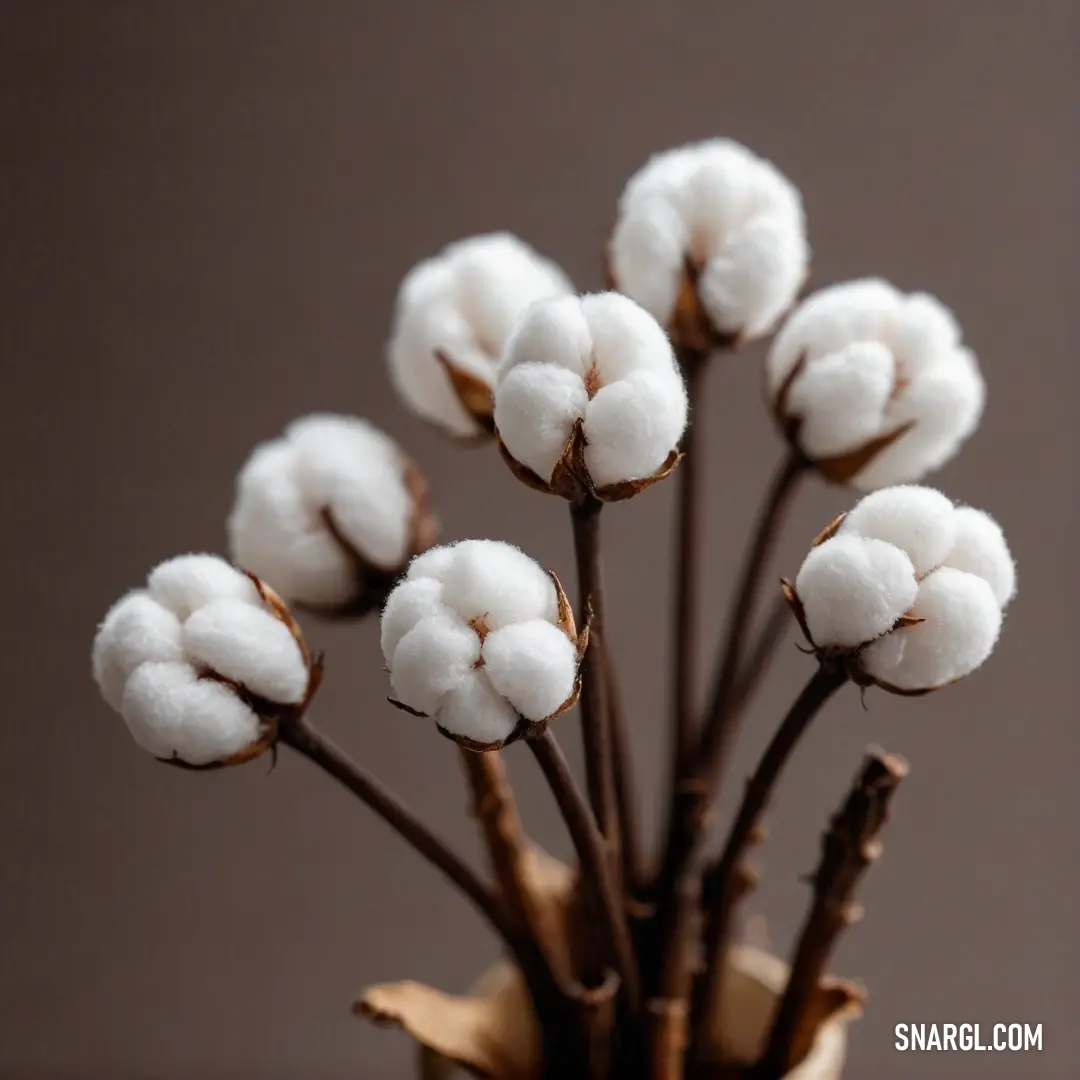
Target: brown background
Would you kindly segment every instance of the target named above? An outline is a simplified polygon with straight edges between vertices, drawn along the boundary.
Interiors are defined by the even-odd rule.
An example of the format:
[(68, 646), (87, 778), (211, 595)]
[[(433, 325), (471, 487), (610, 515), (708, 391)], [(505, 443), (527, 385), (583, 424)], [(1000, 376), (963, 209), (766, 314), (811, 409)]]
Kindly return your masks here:
[[(200, 778), (159, 768), (137, 752), (89, 683), (88, 648), (96, 619), (157, 560), (187, 549), (220, 549), (233, 474), (251, 446), (303, 411), (324, 407), (368, 414), (409, 445), (429, 469), (449, 536), (503, 536), (570, 576), (570, 551), (562, 507), (518, 487), (491, 454), (456, 452), (401, 411), (386, 385), (382, 353), (395, 286), (412, 262), (469, 232), (508, 227), (562, 262), (583, 288), (599, 286), (599, 253), (621, 183), (651, 150), (716, 133), (732, 134), (779, 162), (806, 193), (818, 284), (872, 271), (939, 293), (956, 309), (983, 361), (992, 392), (984, 427), (939, 484), (1001, 517), (1021, 564), (1021, 588), (998, 653), (976, 679), (926, 701), (842, 697), (798, 759), (772, 819), (766, 882), (756, 902), (780, 948), (788, 944), (806, 893), (795, 877), (813, 864), (818, 829), (871, 739), (914, 761), (883, 860), (864, 890), (868, 917), (848, 938), (836, 966), (869, 982), (873, 1001), (853, 1035), (853, 1077), (1079, 1076), (1075, 715), (1077, 284), (1077, 4), (1044, 0), (918, 2), (286, 3), (7, 3), (0, 7), (0, 294), (4, 724), (0, 728), (0, 1072), (20, 1077), (321, 1079), (406, 1076), (410, 1052), (403, 1037), (369, 1030), (348, 1016), (350, 997), (366, 982), (413, 975), (456, 990), (492, 956), (493, 944), (472, 912), (376, 821), (297, 761)], [(316, 716), (475, 855), (451, 746), (385, 706), (375, 627), (313, 629), (331, 660)], [(612, 605), (643, 761), (655, 762), (663, 740), (664, 621), (670, 487), (610, 512)], [(726, 598), (727, 577), (778, 444), (758, 401), (759, 356), (719, 364), (711, 381), (710, 633)], [(903, 1021), (1043, 1023), (1042, 1055), (896, 1054), (891, 1029)], [(740, 771), (808, 670), (791, 646), (759, 706)], [(816, 487), (801, 497), (781, 567), (793, 571), (806, 541), (847, 499)], [(509, 754), (536, 836), (560, 853), (567, 848), (549, 802), (520, 753)]]

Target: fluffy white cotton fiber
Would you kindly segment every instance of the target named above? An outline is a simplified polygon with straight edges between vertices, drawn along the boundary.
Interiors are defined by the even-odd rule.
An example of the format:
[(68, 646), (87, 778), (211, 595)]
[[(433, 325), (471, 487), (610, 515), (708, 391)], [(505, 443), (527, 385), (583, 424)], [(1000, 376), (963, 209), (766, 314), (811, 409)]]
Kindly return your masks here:
[(301, 703), (308, 686), (308, 668), (300, 647), (288, 628), (267, 610), (251, 580), (222, 559), (208, 555), (188, 555), (169, 560), (150, 572), (147, 588), (127, 594), (111, 608), (97, 631), (92, 652), (93, 674), (108, 705), (121, 712), (137, 744), (164, 759), (176, 758), (193, 765), (204, 765), (236, 755), (258, 739), (263, 722), (237, 691), (238, 687), (279, 706)]
[(687, 422), (686, 390), (670, 343), (657, 321), (631, 299), (613, 292), (539, 303), (528, 312), (507, 344), (496, 375), (494, 404), (496, 429), (510, 455), (548, 482), (579, 420), (585, 440), (585, 463), (595, 488), (651, 477), (662, 467), (680, 440)]
[(346, 606), (361, 589), (356, 556), (377, 570), (393, 573), (405, 564), (413, 537), (416, 506), (406, 482), (407, 459), (395, 442), (366, 421), (352, 417), (316, 414), (291, 423), (280, 438), (257, 447), (238, 476), (235, 502), (227, 524), (232, 559), (266, 581), (286, 599), (325, 609)]
[(491, 387), (498, 357), (515, 324), (532, 303), (573, 291), (570, 283), (558, 267), (509, 233), (494, 233), (460, 240), (412, 269), (400, 286), (388, 351), (391, 380), (406, 403), (418, 415), (454, 435), (466, 437), (479, 434), (483, 428), (456, 393), (437, 354), (442, 353), (458, 370)]
[(671, 319), (688, 260), (698, 269), (698, 297), (716, 330), (752, 338), (767, 332), (791, 305), (807, 274), (809, 254), (801, 196), (796, 188), (771, 164), (732, 140), (712, 139), (655, 155), (628, 181), (619, 203), (618, 219), (609, 246), (609, 264), (618, 288), (666, 325)]
[(869, 493), (846, 515), (835, 535), (810, 551), (794, 584), (815, 646), (852, 651), (866, 674), (887, 688), (905, 691), (932, 690), (971, 673), (988, 658), (1000, 634), (1004, 609), (1016, 591), (1016, 568), (999, 525), (984, 512), (955, 505), (938, 491), (920, 486), (902, 485)]
[(510, 544), (487, 540), (469, 540), (433, 549), (413, 560), (405, 579), (391, 592), (382, 614), (382, 648), (396, 698), (412, 709), (433, 717), (442, 730), (475, 746), (499, 745), (511, 736), (522, 718), (539, 722), (554, 714), (573, 695), (578, 666), (576, 643), (558, 625), (557, 591), (551, 577), (534, 561)]
[(913, 481), (946, 463), (976, 428), (984, 407), (985, 385), (973, 353), (963, 345), (959, 328), (951, 313), (934, 298), (922, 293), (906, 294), (881, 279), (863, 279), (821, 289), (800, 303), (775, 338), (765, 363), (769, 387), (784, 424), (797, 423), (797, 445), (811, 461), (821, 461), (857, 451), (879, 438), (902, 431), (898, 438), (871, 458), (850, 480), (863, 491)]

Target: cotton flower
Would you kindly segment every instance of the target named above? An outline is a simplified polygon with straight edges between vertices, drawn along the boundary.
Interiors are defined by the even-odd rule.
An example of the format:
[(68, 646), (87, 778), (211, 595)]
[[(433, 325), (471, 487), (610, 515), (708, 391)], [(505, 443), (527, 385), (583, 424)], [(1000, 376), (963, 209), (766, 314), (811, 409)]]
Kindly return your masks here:
[(122, 715), (137, 745), (163, 760), (192, 767), (238, 764), (260, 754), (274, 742), (279, 721), (301, 714), (317, 687), (321, 666), (309, 656), (304, 639), (284, 604), (268, 586), (212, 555), (186, 555), (162, 563), (149, 576), (146, 587), (128, 593), (112, 606), (96, 633), (92, 653), (92, 673), (106, 702)]
[(570, 607), (556, 579), (511, 544), (487, 540), (468, 540), (431, 550), (413, 560), (402, 582), (389, 594), (381, 620), (381, 644), (396, 702), (415, 714), (433, 717), (439, 729), (470, 749), (494, 749), (519, 736), (528, 724), (541, 724), (569, 709), (576, 702), (578, 668), (588, 635), (578, 634)]
[(391, 381), (410, 408), (421, 417), (458, 437), (475, 437), (490, 433), (492, 420), (491, 391), (496, 363), (513, 326), (532, 302), (572, 292), (572, 286), (560, 269), (513, 235), (501, 232), (468, 238), (448, 246), (439, 255), (421, 262), (408, 273), (399, 289), (389, 350)]
[(418, 468), (389, 437), (364, 420), (344, 416), (312, 415), (291, 423), (281, 437), (257, 446), (238, 476), (235, 503), (227, 524), (232, 560), (267, 581), (292, 603), (328, 612), (359, 614), (378, 606), (410, 557), (433, 544), (438, 527), (429, 510), (427, 486)]
[(952, 314), (934, 298), (922, 293), (904, 294), (883, 280), (865, 279), (825, 288), (809, 297), (797, 308), (775, 338), (766, 363), (768, 387), (776, 415), (789, 439), (827, 478), (865, 490), (914, 481), (947, 462), (976, 428), (984, 408), (985, 386), (974, 354), (961, 343), (961, 331)]
[(619, 201), (618, 218), (609, 246), (609, 271), (615, 287), (642, 305), (668, 329), (679, 348), (702, 352), (731, 339), (749, 340), (768, 333), (793, 302), (808, 273), (809, 252), (801, 197), (797, 189), (770, 163), (730, 139), (713, 139), (656, 154), (629, 180)]
[(577, 297), (561, 297), (534, 305), (518, 325), (507, 344), (495, 376), (494, 417), (501, 450), (514, 472), (530, 485), (574, 500), (585, 491), (607, 501), (627, 498), (668, 474), (678, 460), (677, 448), (687, 422), (687, 394), (670, 344), (661, 326), (643, 308), (623, 295), (611, 292)]
[(968, 507), (956, 507), (942, 493), (920, 486), (895, 486), (870, 493), (819, 537), (786, 593), (809, 640), (820, 654), (844, 659), (854, 680), (904, 694), (924, 693), (970, 674), (988, 658), (1000, 634), (1004, 611), (1016, 591), (1015, 565), (999, 526), (984, 512)]

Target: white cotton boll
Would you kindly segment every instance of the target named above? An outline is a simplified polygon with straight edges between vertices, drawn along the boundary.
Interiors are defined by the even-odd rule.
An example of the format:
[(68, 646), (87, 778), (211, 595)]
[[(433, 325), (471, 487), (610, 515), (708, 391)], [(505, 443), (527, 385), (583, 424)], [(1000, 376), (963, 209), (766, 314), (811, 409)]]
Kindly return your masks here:
[(421, 416), (458, 436), (476, 435), (483, 429), (457, 396), (436, 354), (441, 353), (455, 366), (490, 386), (493, 382), (496, 362), (512, 329), (532, 303), (573, 291), (571, 284), (557, 267), (511, 234), (497, 233), (474, 237), (449, 245), (441, 254), (418, 265), (405, 277), (398, 295), (388, 354), (392, 381), (409, 406)]
[(150, 661), (178, 661), (182, 660), (181, 623), (176, 617), (142, 589), (123, 596), (110, 610), (101, 624), (95, 637), (92, 653), (93, 675), (105, 700), (112, 708), (119, 710), (125, 687), (130, 675), (140, 664)]
[(592, 361), (599, 384), (604, 387), (639, 371), (650, 371), (667, 375), (676, 374), (678, 369), (671, 344), (661, 325), (643, 307), (619, 293), (605, 292), (581, 297), (580, 304), (592, 342)]
[(777, 334), (766, 357), (766, 374), (770, 393), (776, 395), (797, 364), (803, 357), (809, 363), (860, 341), (881, 340), (883, 330), (893, 322), (902, 302), (901, 293), (882, 279), (866, 278), (830, 286), (813, 293), (797, 306)]
[(904, 299), (892, 336), (893, 344), (898, 354), (904, 357), (907, 378), (912, 378), (933, 364), (941, 355), (960, 345), (961, 330), (952, 312), (933, 296), (925, 293), (912, 293)]
[(404, 459), (395, 442), (368, 422), (353, 417), (317, 415), (294, 423), (286, 430), (286, 437), (295, 450), (295, 480), (308, 505), (317, 513), (324, 507), (332, 514), (335, 525), (362, 556), (376, 566), (390, 571), (403, 564), (408, 548), (414, 501), (404, 482)]
[(525, 310), (533, 303), (573, 291), (571, 284), (557, 265), (539, 254), (516, 237), (504, 232), (461, 241), (450, 246), (446, 252), (454, 267), (462, 310), (475, 328), (478, 339), (488, 347), (495, 358)]
[(537, 619), (503, 627), (488, 634), (483, 644), (484, 668), (493, 687), (510, 702), (521, 715), (534, 722), (548, 718), (568, 699), (573, 691), (578, 666), (575, 646), (563, 632), (549, 622)]
[(823, 358), (793, 383), (787, 402), (790, 413), (799, 418), (798, 441), (804, 452), (812, 458), (824, 458), (842, 454), (854, 446), (863, 445), (879, 433), (883, 414), (892, 393), (895, 379), (895, 366), (892, 352), (879, 342), (858, 342)]
[(207, 765), (240, 753), (261, 737), (261, 721), (230, 688), (210, 679), (201, 679), (191, 665), (180, 663), (145, 663), (136, 670), (128, 682), (121, 706), (122, 715), (136, 743), (157, 757), (167, 759), (175, 755), (191, 765)]
[(795, 585), (796, 594), (803, 607), (808, 629), (815, 645), (820, 648), (833, 647), (855, 648), (887, 632), (914, 602), (919, 587), (911, 560), (902, 550), (887, 542), (848, 535), (837, 535), (811, 550), (800, 568)]
[(938, 491), (928, 487), (905, 485), (881, 489), (862, 498), (845, 517), (840, 529), (840, 533), (885, 541), (902, 549), (912, 561), (917, 576), (921, 577), (942, 564), (956, 539), (955, 511), (951, 500)]
[(970, 674), (988, 658), (1000, 634), (1002, 613), (989, 583), (977, 575), (950, 568), (942, 568), (927, 577), (921, 585), (911, 614), (926, 620), (916, 625), (899, 629), (868, 648), (861, 656), (862, 665), (869, 675), (898, 690), (911, 691), (935, 689)]
[(520, 717), (511, 704), (495, 690), (482, 668), (469, 671), (458, 685), (445, 695), (434, 717), (438, 725), (451, 735), (463, 738), (480, 746), (503, 743), (513, 734), (520, 722)]
[(877, 455), (851, 480), (854, 487), (865, 490), (917, 480), (927, 473), (939, 468), (952, 458), (978, 425), (985, 405), (986, 387), (973, 355), (967, 350), (955, 350), (949, 363), (932, 367), (916, 379), (895, 402), (888, 415), (887, 426), (892, 431), (908, 421), (913, 422), (910, 430)]
[(406, 575), (408, 579), (432, 578), (439, 582), (444, 583), (453, 565), (455, 544), (447, 544), (433, 547), (422, 553), (417, 555), (410, 561)]
[(699, 167), (703, 149), (718, 140), (685, 145), (652, 154), (642, 167), (628, 179), (619, 201), (620, 214), (649, 204), (658, 198), (669, 198), (675, 201), (683, 194)]
[(461, 403), (436, 355), (439, 350), (454, 358), (454, 362), (479, 378), (485, 379), (485, 365), (462, 314), (453, 307), (453, 275), (450, 268), (433, 259), (414, 268), (405, 278), (398, 295), (388, 353), (390, 380), (398, 394), (417, 415), (459, 437), (473, 436), (479, 432), (479, 425)]
[(588, 406), (584, 428), (586, 440), (585, 455), (586, 464), (594, 484), (601, 488), (618, 482), (649, 477), (656, 473), (679, 443), (687, 422), (687, 399), (682, 379), (673, 373), (665, 377), (652, 371), (638, 371), (619, 381), (601, 388)]
[(990, 515), (970, 507), (960, 507), (954, 511), (955, 538), (953, 547), (943, 561), (946, 566), (977, 575), (988, 582), (1000, 607), (1004, 608), (1016, 593), (1016, 567), (1001, 527)]
[(643, 306), (665, 325), (673, 314), (687, 259), (701, 271), (697, 286), (703, 307), (718, 330), (754, 337), (767, 330), (792, 302), (805, 276), (809, 256), (800, 193), (775, 167), (732, 140), (713, 139), (655, 155), (628, 182), (619, 203), (619, 214), (609, 247), (609, 265), (620, 290)]
[[(813, 461), (870, 448), (875, 441), (888, 440), (854, 476), (834, 477), (865, 491), (915, 481), (946, 462), (974, 430), (981, 417), (986, 389), (974, 355), (960, 342), (960, 329), (951, 311), (925, 293), (905, 294), (881, 279), (865, 279), (823, 289), (800, 304), (776, 337), (766, 363), (769, 387), (782, 424), (795, 423), (795, 437), (800, 450)], [(856, 383), (825, 378), (837, 375), (837, 356), (870, 349), (888, 351), (893, 360), (893, 380), (888, 396), (862, 399), (851, 393)], [(845, 444), (839, 433), (848, 427), (859, 435)], [(845, 421), (845, 412), (858, 413)]]
[(291, 423), (280, 438), (257, 448), (239, 474), (236, 499), (229, 521), (230, 550), (236, 561), (259, 576), (288, 599), (327, 609), (348, 604), (363, 587), (354, 552), (367, 564), (389, 573), (403, 565), (416, 531), (415, 497), (406, 484), (407, 461), (395, 442), (368, 422), (353, 417), (314, 413)]
[(447, 616), (437, 615), (423, 619), (401, 638), (392, 658), (390, 675), (392, 688), (400, 701), (414, 710), (430, 715), (436, 712), (444, 696), (461, 684), (480, 656), (480, 639), (476, 632), (457, 619)]
[(719, 330), (732, 333), (744, 332), (749, 338), (767, 333), (787, 309), (802, 283), (808, 259), (804, 234), (800, 228), (793, 229), (787, 220), (778, 216), (755, 220), (720, 250), (719, 254), (705, 265), (698, 282), (698, 291), (705, 309), (713, 323)]
[(392, 590), (382, 611), (380, 627), (380, 642), (385, 662), (390, 667), (397, 646), (404, 635), (423, 619), (435, 616), (448, 616), (451, 612), (442, 602), (443, 587), (440, 581), (432, 577), (418, 576), (403, 581)]
[(702, 262), (708, 260), (711, 251), (722, 245), (726, 234), (741, 221), (753, 215), (757, 177), (752, 158), (744, 148), (730, 142), (712, 141), (701, 145), (697, 166), (679, 191), (679, 200), (697, 243), (691, 251), (692, 257)]
[(534, 305), (526, 312), (508, 340), (502, 355), (496, 375), (496, 387), (520, 364), (544, 364), (557, 365), (583, 378), (588, 370), (591, 362), (592, 340), (581, 301), (576, 295), (545, 300)]
[(347, 601), (357, 589), (356, 568), (351, 557), (332, 536), (314, 507), (305, 500), (296, 483), (294, 448), (284, 439), (258, 446), (238, 476), (236, 500), (227, 522), (229, 551), (235, 562), (264, 580), (286, 598), (318, 606), (330, 607)]
[(566, 447), (576, 421), (584, 416), (588, 397), (582, 378), (566, 368), (547, 363), (525, 363), (511, 368), (496, 389), (494, 414), (495, 426), (504, 445), (514, 459), (529, 468), (545, 481), (549, 480)]
[(247, 576), (219, 557), (207, 554), (193, 554), (173, 558), (157, 566), (149, 575), (148, 588), (151, 596), (171, 611), (182, 621), (204, 605), (219, 599), (234, 599), (254, 605), (261, 604), (256, 588)]
[(621, 288), (655, 318), (666, 321), (676, 302), (683, 272), (685, 253), (690, 245), (690, 234), (676, 207), (669, 202), (657, 199), (645, 206), (639, 214), (621, 217), (612, 236), (609, 256)]
[(554, 623), (557, 618), (557, 594), (551, 578), (541, 566), (513, 545), (493, 540), (466, 540), (454, 546), (454, 560), (445, 580), (443, 601), (465, 620), (482, 619), (490, 630), (528, 620), (541, 619)]
[(188, 659), (233, 682), (256, 695), (277, 704), (298, 704), (304, 699), (308, 681), (307, 666), (299, 646), (289, 629), (268, 611), (233, 600), (219, 600), (202, 607), (183, 626), (183, 642)]
[(671, 344), (660, 324), (639, 305), (624, 296), (611, 292), (547, 302), (532, 309), (511, 341), (501, 365), (495, 391), (495, 425), (510, 456), (548, 483), (563, 459), (576, 422), (582, 420), (586, 460), (593, 485), (603, 487), (620, 481), (650, 478), (677, 445), (686, 423), (686, 393)]

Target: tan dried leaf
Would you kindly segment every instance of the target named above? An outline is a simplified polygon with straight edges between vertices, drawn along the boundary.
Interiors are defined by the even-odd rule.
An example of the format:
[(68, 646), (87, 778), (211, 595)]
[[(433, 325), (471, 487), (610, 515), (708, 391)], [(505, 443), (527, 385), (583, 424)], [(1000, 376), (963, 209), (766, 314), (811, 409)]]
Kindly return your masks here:
[[(502, 960), (487, 971), (465, 996), (448, 995), (413, 981), (370, 987), (354, 1006), (354, 1013), (382, 1026), (396, 1026), (408, 1032), (423, 1048), (419, 1061), (422, 1080), (448, 1080), (457, 1068), (484, 1080), (540, 1080), (540, 1046), (538, 1029), (526, 988), (515, 966)], [(534, 918), (541, 924), (541, 935), (555, 950), (552, 960), (561, 970), (570, 970), (573, 902), (577, 877), (572, 869), (535, 846), (526, 850), (521, 866), (522, 878), (529, 890)]]
[[(491, 970), (468, 996), (448, 995), (419, 983), (409, 981), (370, 987), (354, 1007), (354, 1012), (379, 1026), (400, 1027), (448, 1065), (452, 1065), (481, 1080), (536, 1080), (539, 1055), (538, 1033), (525, 988), (514, 966), (504, 962)], [(434, 1063), (429, 1055), (428, 1072)]]
[[(730, 950), (720, 996), (720, 1010), (714, 1022), (713, 1056), (722, 1067), (747, 1068), (760, 1057), (771, 1026), (773, 1015), (788, 977), (789, 967), (779, 958), (744, 944)], [(846, 1025), (860, 1015), (865, 994), (855, 984), (829, 977), (821, 983), (807, 1011), (807, 1020), (797, 1036), (794, 1057), (798, 1063), (785, 1075), (784, 1080), (840, 1080), (846, 1053)]]

